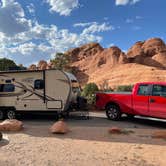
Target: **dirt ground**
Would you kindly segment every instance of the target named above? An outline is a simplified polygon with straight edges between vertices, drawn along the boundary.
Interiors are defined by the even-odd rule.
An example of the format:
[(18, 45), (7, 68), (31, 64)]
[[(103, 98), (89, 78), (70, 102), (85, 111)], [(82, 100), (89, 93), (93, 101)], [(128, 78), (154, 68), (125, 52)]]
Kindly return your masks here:
[[(85, 166), (89, 165), (94, 166), (156, 166), (166, 166), (166, 140), (160, 139), (155, 139), (151, 137), (152, 133), (156, 130), (166, 130), (166, 121), (159, 121), (136, 118), (132, 120), (124, 117), (121, 121), (117, 122), (107, 120), (103, 114), (99, 113), (93, 113), (91, 118), (88, 120), (80, 120), (73, 118), (66, 121), (71, 131), (65, 135), (54, 135), (49, 132), (49, 128), (55, 121), (53, 117), (49, 116), (30, 118), (23, 118), (22, 120), (24, 124), (24, 130), (19, 132), (9, 132), (3, 133), (4, 137), (4, 140), (0, 142), (0, 166), (60, 166)], [(108, 128), (116, 126), (132, 132), (128, 134), (112, 135), (108, 132)]]

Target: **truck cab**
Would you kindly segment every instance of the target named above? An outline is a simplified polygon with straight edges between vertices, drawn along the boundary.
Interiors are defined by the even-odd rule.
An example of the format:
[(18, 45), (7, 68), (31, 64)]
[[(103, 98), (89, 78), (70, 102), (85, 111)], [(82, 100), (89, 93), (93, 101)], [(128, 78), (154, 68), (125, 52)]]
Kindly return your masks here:
[(153, 117), (166, 119), (166, 83), (164, 82), (142, 82), (144, 83), (139, 83), (135, 84), (133, 88), (132, 93), (127, 93), (121, 92), (115, 93), (117, 92), (111, 93), (97, 93), (96, 96), (96, 106), (101, 109), (105, 109), (108, 119), (115, 120), (119, 120), (121, 116), (123, 113), (129, 115), (127, 116), (132, 116), (137, 115)]

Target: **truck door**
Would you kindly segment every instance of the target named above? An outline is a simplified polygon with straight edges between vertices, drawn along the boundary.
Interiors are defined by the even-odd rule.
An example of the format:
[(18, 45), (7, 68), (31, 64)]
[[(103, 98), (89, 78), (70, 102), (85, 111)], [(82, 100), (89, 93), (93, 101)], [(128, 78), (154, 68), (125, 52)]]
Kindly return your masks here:
[(150, 115), (153, 116), (161, 118), (166, 118), (166, 85), (153, 85), (152, 92), (152, 94), (149, 99), (149, 105)]
[(138, 90), (137, 88), (136, 94), (133, 95), (133, 109), (135, 114), (142, 115), (148, 115), (149, 113), (149, 95), (148, 97), (149, 93), (148, 95), (149, 91), (149, 85), (147, 84), (141, 84), (143, 85), (139, 85)]

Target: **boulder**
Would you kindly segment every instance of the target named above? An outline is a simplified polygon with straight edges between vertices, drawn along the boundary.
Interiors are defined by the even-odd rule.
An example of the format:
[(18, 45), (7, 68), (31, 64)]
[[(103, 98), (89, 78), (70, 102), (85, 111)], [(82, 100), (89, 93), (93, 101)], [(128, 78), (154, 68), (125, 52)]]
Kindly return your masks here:
[(66, 123), (62, 120), (59, 120), (59, 121), (53, 124), (50, 129), (50, 132), (54, 134), (67, 134), (65, 133), (69, 132), (69, 130)]
[(166, 51), (166, 46), (163, 40), (162, 40), (158, 38), (152, 38), (150, 39), (145, 41), (145, 42), (142, 46), (143, 51), (144, 49), (144, 54), (146, 54), (146, 56), (150, 56), (150, 57), (154, 56), (154, 55), (159, 53), (164, 52)]
[(166, 139), (166, 130), (162, 130), (160, 131), (156, 131), (152, 134), (152, 138), (159, 138)]
[(23, 127), (23, 123), (20, 121), (13, 119), (9, 120), (11, 119), (8, 119), (0, 123), (0, 131), (20, 131)]
[(1, 132), (0, 133), (0, 142), (2, 140), (3, 136)]
[(123, 132), (121, 128), (117, 127), (112, 127), (107, 131), (111, 134), (122, 134)]

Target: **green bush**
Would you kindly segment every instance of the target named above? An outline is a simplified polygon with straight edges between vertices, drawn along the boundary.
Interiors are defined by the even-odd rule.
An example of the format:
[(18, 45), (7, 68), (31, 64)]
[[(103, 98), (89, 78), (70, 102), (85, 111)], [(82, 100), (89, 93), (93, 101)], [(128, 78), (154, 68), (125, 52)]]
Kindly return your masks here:
[(90, 104), (94, 103), (95, 99), (95, 92), (99, 90), (97, 85), (94, 83), (88, 83), (90, 84), (86, 84), (82, 92), (82, 96), (84, 96), (87, 100), (89, 104)]
[(132, 91), (133, 87), (133, 85), (121, 85), (117, 87), (116, 91), (118, 91), (127, 92)]

